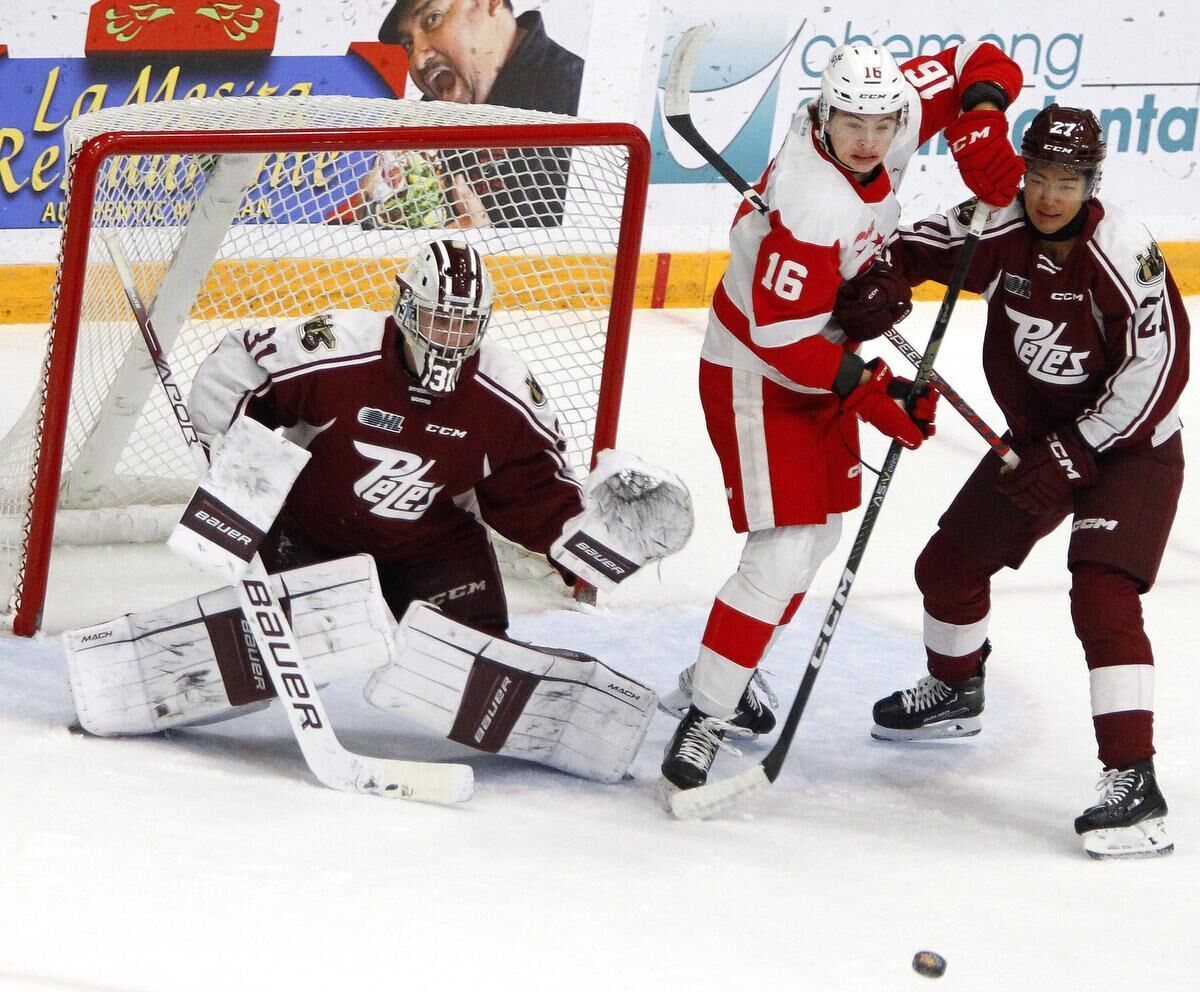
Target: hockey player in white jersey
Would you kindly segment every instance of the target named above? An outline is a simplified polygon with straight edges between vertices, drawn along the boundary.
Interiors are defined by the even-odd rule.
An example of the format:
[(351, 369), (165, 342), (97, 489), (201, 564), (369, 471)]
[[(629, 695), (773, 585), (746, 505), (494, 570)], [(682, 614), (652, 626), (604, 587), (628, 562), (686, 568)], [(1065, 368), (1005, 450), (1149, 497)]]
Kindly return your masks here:
[[(732, 226), (730, 264), (715, 293), (701, 359), (700, 392), (709, 434), (720, 459), (733, 527), (748, 536), (738, 569), (717, 593), (694, 667), (685, 671), (672, 701), (684, 715), (665, 753), (662, 770), (669, 789), (702, 785), (725, 732), (766, 732), (774, 726), (774, 715), (761, 706), (748, 682), (779, 631), (795, 614), (821, 562), (838, 542), (842, 514), (860, 505), (861, 493), (857, 419), (914, 449), (931, 434), (937, 394), (926, 391), (909, 410), (896, 398), (907, 395), (910, 383), (894, 376), (881, 360), (866, 362), (856, 354), (857, 342), (877, 334), (907, 313), (910, 303), (873, 291), (870, 279), (888, 287), (895, 281), (881, 258), (881, 248), (898, 224), (899, 206), (894, 192), (918, 146), (943, 132), (967, 187), (989, 204), (1001, 206), (1013, 200), (1024, 166), (1010, 144), (1004, 111), (1021, 90), (1020, 68), (991, 44), (975, 42), (897, 64), (887, 50), (863, 44), (835, 49), (822, 76), (819, 100), (799, 110), (778, 153), (755, 186), (770, 211), (762, 214), (743, 203)], [(846, 280), (864, 273), (852, 293), (841, 291)]]

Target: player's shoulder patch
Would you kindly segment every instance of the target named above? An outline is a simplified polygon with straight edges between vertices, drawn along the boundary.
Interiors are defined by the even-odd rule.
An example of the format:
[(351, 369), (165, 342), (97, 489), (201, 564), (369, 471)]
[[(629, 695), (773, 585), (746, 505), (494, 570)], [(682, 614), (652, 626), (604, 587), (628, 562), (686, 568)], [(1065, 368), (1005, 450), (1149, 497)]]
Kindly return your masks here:
[(337, 348), (338, 343), (335, 324), (332, 314), (324, 313), (301, 322), (296, 328), (301, 346), (307, 352), (315, 352), (321, 348), (331, 351)]
[[(345, 362), (360, 363), (366, 358), (380, 353), (387, 314), (364, 310), (333, 310), (323, 313), (310, 315), (265, 333), (255, 331), (246, 337), (246, 350), (251, 352), (259, 364), (275, 377), (305, 374), (311, 370), (335, 367)], [(251, 345), (269, 341), (271, 348), (258, 347), (257, 351)]]
[(525, 384), (531, 401), (534, 406), (540, 408), (545, 406), (547, 402), (547, 398), (545, 393), (530, 370), (525, 377)]
[(1136, 279), (1140, 284), (1149, 286), (1160, 281), (1166, 270), (1166, 263), (1159, 247), (1155, 241), (1151, 240), (1148, 246), (1136, 254), (1137, 268)]
[(1110, 266), (1120, 273), (1119, 277), (1136, 295), (1136, 287), (1156, 286), (1163, 281), (1167, 268), (1167, 263), (1158, 244), (1144, 224), (1139, 220), (1115, 207), (1103, 204), (1104, 213), (1092, 236), (1095, 249), (1108, 260)]
[(548, 395), (523, 359), (517, 354), (498, 342), (485, 338), (479, 350), (478, 376), (492, 392), (500, 396), (512, 407), (522, 408), (535, 418), (547, 424), (553, 424), (556, 419), (556, 413)]
[(963, 226), (969, 226), (972, 220), (975, 208), (978, 202), (978, 197), (973, 197), (961, 203), (955, 207), (953, 211), (956, 221)]

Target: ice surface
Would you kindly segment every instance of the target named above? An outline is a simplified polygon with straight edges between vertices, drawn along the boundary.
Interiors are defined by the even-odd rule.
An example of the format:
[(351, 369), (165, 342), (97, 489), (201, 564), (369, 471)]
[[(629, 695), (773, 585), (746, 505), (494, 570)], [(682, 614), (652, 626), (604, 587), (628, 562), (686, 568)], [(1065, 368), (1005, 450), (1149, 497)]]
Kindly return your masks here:
[[(1158, 765), (1177, 853), (1154, 862), (1100, 863), (1087, 860), (1071, 827), (1097, 776), (1085, 664), (1070, 625), (1063, 530), (1042, 543), (1022, 570), (996, 580), (985, 732), (973, 739), (907, 747), (870, 741), (870, 703), (923, 673), (912, 561), (984, 446), (945, 404), (934, 442), (904, 456), (782, 777), (756, 804), (716, 822), (673, 823), (652, 797), (670, 720), (657, 715), (629, 782), (607, 787), (423, 737), (360, 700), (361, 683), (340, 683), (325, 694), (340, 737), (350, 747), (401, 758), (468, 761), (476, 768), (477, 796), (463, 809), (447, 809), (337, 794), (314, 784), (278, 711), (165, 738), (113, 741), (73, 736), (58, 631), (207, 589), (207, 579), (152, 549), (89, 548), (55, 557), (46, 633), (31, 641), (0, 636), (0, 989), (109, 990), (505, 989), (552, 990), (814, 989), (883, 991), (926, 988), (909, 963), (917, 949), (934, 949), (949, 960), (939, 990), (1197, 988), (1199, 741), (1195, 711), (1200, 679), (1190, 615), (1200, 588), (1200, 502), (1192, 475), (1158, 584), (1144, 603), (1159, 670)], [(694, 654), (712, 594), (735, 565), (741, 542), (729, 530), (717, 465), (706, 439), (693, 384), (704, 316), (698, 311), (637, 312), (620, 431), (622, 446), (681, 474), (695, 495), (697, 527), (689, 548), (590, 610), (526, 588), (513, 590), (516, 636), (586, 650), (664, 692)], [(854, 514), (798, 616), (765, 665), (786, 702), (797, 685), (858, 519)], [(960, 302), (938, 368), (998, 428), (1002, 426), (977, 372), (981, 304)], [(3, 330), (3, 414), (19, 412), (38, 361), (21, 353), (22, 334)], [(921, 303), (900, 329), (920, 347), (937, 309)], [(885, 445), (872, 438), (866, 460), (879, 464)], [(1185, 422), (1200, 405), (1195, 387), (1185, 401)], [(741, 761), (761, 759), (766, 744), (754, 744)], [(716, 775), (741, 767), (722, 754)], [(894, 369), (903, 361), (881, 344)]]

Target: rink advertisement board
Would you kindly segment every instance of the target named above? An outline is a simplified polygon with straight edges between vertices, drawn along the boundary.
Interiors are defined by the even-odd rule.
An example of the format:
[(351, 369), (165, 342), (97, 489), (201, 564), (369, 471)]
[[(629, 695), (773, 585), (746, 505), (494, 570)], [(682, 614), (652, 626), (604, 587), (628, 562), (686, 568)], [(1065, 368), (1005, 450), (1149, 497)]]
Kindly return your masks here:
[[(667, 62), (678, 38), (690, 26), (706, 20), (715, 28), (696, 70), (692, 110), (703, 133), (749, 179), (757, 176), (777, 148), (797, 107), (816, 95), (821, 70), (836, 45), (860, 40), (882, 44), (901, 60), (967, 41), (988, 40), (1017, 60), (1025, 74), (1025, 91), (1009, 113), (1016, 139), (1039, 108), (1053, 101), (1094, 109), (1104, 125), (1110, 149), (1104, 180), (1104, 194), (1143, 217), (1162, 240), (1198, 240), (1200, 195), (1193, 177), (1197, 165), (1200, 45), (1189, 3), (1171, 0), (1143, 9), (1075, 0), (1049, 5), (1036, 0), (1018, 0), (984, 11), (949, 0), (925, 0), (912, 4), (865, 0), (851, 7), (798, 5), (788, 0), (762, 0), (741, 9), (723, 0), (514, 0), (510, 17), (525, 25), (535, 16), (549, 39), (583, 61), (582, 82), (576, 81), (580, 117), (632, 121), (650, 136), (655, 157), (645, 247), (653, 251), (709, 251), (723, 249), (735, 196), (665, 125), (660, 107)], [(395, 0), (331, 0), (318, 4), (288, 0), (214, 4), (209, 0), (44, 0), (36, 5), (3, 4), (0, 14), (0, 228), (20, 233), (0, 248), (0, 261), (45, 261), (52, 256), (63, 196), (62, 128), (68, 119), (95, 108), (200, 95), (312, 93), (415, 99), (439, 86), (436, 65), (460, 59), (474, 29), (462, 20), (458, 37), (434, 45), (433, 71), (412, 71), (398, 34), (379, 40)], [(916, 156), (900, 191), (905, 218), (914, 219), (966, 196), (944, 141), (934, 141)], [(439, 0), (447, 24), (455, 17), (504, 16), (503, 1)], [(529, 89), (558, 97), (557, 86), (540, 82)]]

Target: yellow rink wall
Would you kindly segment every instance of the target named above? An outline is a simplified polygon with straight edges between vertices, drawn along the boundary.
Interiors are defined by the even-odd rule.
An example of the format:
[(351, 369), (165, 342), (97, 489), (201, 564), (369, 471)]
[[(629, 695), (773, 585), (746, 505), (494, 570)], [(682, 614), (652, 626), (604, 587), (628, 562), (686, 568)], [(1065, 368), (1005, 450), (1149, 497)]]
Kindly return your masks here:
[[(728, 262), (728, 251), (710, 252), (644, 253), (639, 260), (635, 305), (640, 308), (691, 308), (707, 306)], [(48, 322), (56, 267), (51, 264), (0, 265), (0, 324), (34, 324)], [(1200, 242), (1163, 242), (1161, 246), (1182, 294), (1200, 294)], [(586, 297), (599, 271), (607, 267), (601, 259), (580, 257), (573, 291), (562, 292), (563, 299)], [(337, 306), (339, 275), (336, 266), (325, 265), (317, 278), (327, 285), (329, 299)], [(536, 281), (535, 274), (527, 270), (518, 275), (502, 265), (500, 285)], [(939, 286), (930, 283), (915, 290), (916, 300), (939, 300), (943, 292)], [(244, 273), (234, 283), (247, 284), (246, 298), (260, 295), (261, 286)], [(290, 271), (280, 273), (282, 281), (317, 277), (318, 273)], [(380, 272), (380, 284), (390, 288), (392, 267)], [(389, 302), (381, 297), (379, 306), (386, 306)]]

